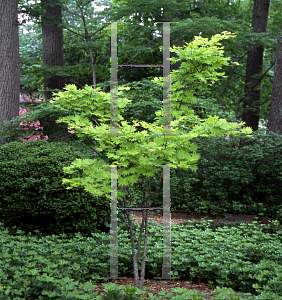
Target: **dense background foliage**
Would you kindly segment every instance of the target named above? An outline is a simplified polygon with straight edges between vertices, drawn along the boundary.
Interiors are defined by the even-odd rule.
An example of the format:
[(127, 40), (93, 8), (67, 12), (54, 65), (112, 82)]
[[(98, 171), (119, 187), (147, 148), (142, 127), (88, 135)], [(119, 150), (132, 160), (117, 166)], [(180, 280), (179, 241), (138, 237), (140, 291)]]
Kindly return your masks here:
[[(207, 103), (206, 112), (210, 114), (209, 107), (210, 102), (220, 104), (219, 97), (224, 105), (219, 108), (231, 114), (235, 113), (237, 103), (244, 95), (244, 85), (248, 44), (252, 36), (257, 36), (264, 46), (263, 72), (269, 70), (262, 80), (261, 97), (261, 122), (267, 121), (269, 113), (269, 107), (272, 90), (272, 82), (274, 66), (268, 68), (273, 64), (276, 39), (281, 23), (281, 3), (276, 0), (272, 0), (270, 5), (267, 32), (259, 35), (252, 33), (251, 25), (253, 1), (208, 1), (201, 0), (197, 1), (185, 1), (181, 2), (169, 1), (171, 20), (180, 22), (171, 25), (171, 37), (175, 36), (180, 31), (183, 35), (184, 42), (191, 42), (194, 36), (199, 35), (208, 38), (225, 30), (237, 34), (237, 38), (223, 41), (225, 55), (240, 63), (240, 67), (224, 67), (223, 71), (231, 78), (215, 83), (211, 88), (199, 92), (199, 99), (205, 99)], [(132, 1), (115, 1), (115, 4), (108, 2), (99, 3), (111, 6), (104, 14), (108, 16), (119, 16), (125, 23), (118, 23), (118, 48), (119, 64), (162, 64), (162, 24), (152, 22), (161, 22), (163, 17), (161, 7), (164, 6), (162, 1), (154, 2), (143, 1), (137, 4)], [(85, 28), (80, 16), (75, 16), (79, 11), (75, 1), (64, 3), (65, 10), (63, 11), (64, 29), (64, 59), (65, 65), (62, 69), (68, 83), (76, 84), (78, 88), (83, 88), (85, 84), (93, 84), (89, 46), (91, 46), (96, 58), (95, 64), (97, 77), (97, 82), (104, 85), (106, 80), (110, 80), (110, 26), (106, 27), (91, 38), (88, 44), (83, 37)], [(29, 34), (20, 34), (21, 74), (21, 91), (34, 92), (42, 95), (43, 82), (42, 51), (40, 20), (32, 19), (36, 23), (31, 26), (25, 24), (25, 29), (29, 30)], [(135, 81), (139, 81), (143, 78), (152, 78), (152, 76), (162, 76), (162, 68), (128, 68), (124, 67), (118, 69), (118, 76), (119, 84)], [(93, 7), (87, 5), (85, 11), (85, 23), (90, 34), (99, 28), (104, 21), (102, 11), (93, 18)], [(182, 21), (172, 17), (179, 8), (182, 14)], [(241, 100), (237, 117), (239, 121), (242, 113), (242, 100)], [(29, 7), (25, 4), (26, 10), (36, 11), (36, 4)], [(132, 13), (132, 7), (138, 8), (138, 13)], [(79, 5), (87, 1), (79, 1)], [(105, 90), (109, 92), (109, 84)], [(74, 31), (82, 35), (79, 37)], [(157, 39), (149, 43), (153, 38)], [(162, 98), (162, 92), (158, 97)], [(156, 28), (159, 32), (155, 32)]]

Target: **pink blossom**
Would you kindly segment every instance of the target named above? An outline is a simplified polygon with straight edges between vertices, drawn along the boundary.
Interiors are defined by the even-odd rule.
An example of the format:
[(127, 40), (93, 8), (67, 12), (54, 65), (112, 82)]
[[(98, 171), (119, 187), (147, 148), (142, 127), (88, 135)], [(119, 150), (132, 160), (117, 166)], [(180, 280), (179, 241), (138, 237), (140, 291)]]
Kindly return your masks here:
[[(39, 127), (40, 123), (41, 122), (38, 121), (34, 122), (29, 122), (29, 127), (35, 127), (35, 130), (42, 129), (42, 127)], [(42, 133), (40, 133), (27, 138), (21, 139), (22, 143), (23, 142), (30, 140), (35, 140), (39, 138)], [(27, 130), (28, 128), (23, 126), (27, 126), (26, 122), (21, 122), (20, 125), (22, 126), (22, 130)], [(20, 109), (19, 114), (22, 114), (26, 112), (26, 110), (21, 108)], [(44, 140), (47, 140), (48, 138), (48, 136), (46, 136), (45, 135)]]

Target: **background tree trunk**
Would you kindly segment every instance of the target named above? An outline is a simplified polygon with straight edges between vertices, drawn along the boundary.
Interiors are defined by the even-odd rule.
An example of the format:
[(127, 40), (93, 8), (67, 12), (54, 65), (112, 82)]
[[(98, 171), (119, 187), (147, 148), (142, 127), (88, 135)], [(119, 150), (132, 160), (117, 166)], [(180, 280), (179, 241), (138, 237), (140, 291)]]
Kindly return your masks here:
[[(47, 0), (41, 0), (42, 8), (47, 11), (42, 14), (42, 35), (43, 57), (43, 64), (50, 68), (57, 66), (62, 67), (64, 66), (63, 51), (63, 29), (57, 25), (62, 23), (62, 17), (61, 6), (57, 5), (51, 6), (53, 1)], [(44, 116), (44, 118), (39, 120), (43, 129), (43, 136), (47, 135), (49, 141), (57, 141), (61, 140), (65, 141), (69, 141), (68, 126), (62, 123), (58, 124), (55, 121), (60, 117), (54, 117)], [(65, 85), (65, 77), (56, 75), (56, 71), (52, 72), (50, 69), (51, 76), (46, 74), (44, 84), (46, 102), (47, 101), (52, 98), (53, 92), (47, 89), (55, 89), (62, 90)]]
[[(260, 91), (261, 83), (258, 83), (260, 77), (253, 78), (254, 75), (258, 75), (262, 73), (263, 55), (264, 47), (258, 46), (256, 42), (249, 44), (249, 51), (247, 58), (246, 75), (245, 88), (245, 92), (247, 95), (243, 103), (243, 110), (242, 120), (246, 122), (245, 126), (250, 127), (255, 131), (258, 130), (260, 109)], [(252, 23), (253, 32), (266, 32), (270, 0), (254, 0)]]
[[(19, 44), (19, 35), (18, 12), (17, 8), (18, 4), (18, 0), (0, 0), (0, 67), (0, 124), (3, 125), (3, 121), (9, 121), (19, 115), (19, 106), (20, 84), (20, 67)], [(10, 142), (10, 138), (0, 139), (0, 145)], [(3, 130), (2, 126), (1, 132)]]
[[(273, 77), (273, 88), (271, 100), (270, 105), (270, 112), (268, 122), (268, 129), (276, 133), (282, 134), (282, 93), (281, 89), (282, 81), (282, 66), (281, 43), (281, 38), (278, 34), (277, 37), (277, 44), (275, 54), (274, 79)], [(282, 30), (282, 25), (281, 27), (281, 32)]]

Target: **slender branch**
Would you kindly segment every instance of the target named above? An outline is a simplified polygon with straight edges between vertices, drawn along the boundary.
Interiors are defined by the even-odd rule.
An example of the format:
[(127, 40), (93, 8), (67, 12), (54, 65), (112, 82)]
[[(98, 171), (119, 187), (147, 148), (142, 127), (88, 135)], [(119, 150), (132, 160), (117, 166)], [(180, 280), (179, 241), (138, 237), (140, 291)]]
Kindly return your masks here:
[[(184, 89), (182, 87), (182, 89), (184, 92), (188, 90), (189, 88), (190, 90), (190, 86), (191, 87), (193, 83), (191, 83), (188, 88)], [(183, 100), (183, 97), (179, 104), (179, 106), (177, 110), (179, 110), (182, 104)]]
[[(93, 0), (88, 0), (88, 2), (87, 2), (83, 5), (81, 6), (84, 7), (91, 3), (92, 1)], [(76, 0), (76, 2), (77, 2), (77, 1)]]
[(258, 81), (251, 89), (248, 93), (247, 93), (237, 102), (235, 115), (234, 118), (234, 122), (236, 121), (239, 109), (239, 106), (242, 101), (248, 96), (261, 81), (268, 71), (272, 68), (275, 63), (273, 63), (265, 72)]
[[(224, 112), (225, 112), (224, 107), (222, 101), (220, 97), (224, 92), (230, 79), (234, 72), (236, 65), (234, 65), (231, 73), (227, 80), (225, 85), (223, 89), (218, 95), (218, 99), (223, 111)], [(258, 48), (260, 46), (256, 46), (258, 47), (253, 48), (250, 50), (249, 50), (240, 57), (238, 61), (239, 62), (249, 53)], [(238, 44), (236, 55), (238, 52), (239, 45)]]
[(72, 30), (64, 25), (62, 25), (62, 27), (75, 34), (82, 37), (83, 39), (84, 37), (84, 35), (82, 35)]
[(271, 100), (271, 97), (265, 101), (264, 102), (260, 104), (260, 106), (264, 105), (266, 103)]
[(70, 11), (72, 10), (68, 9), (67, 5), (65, 8), (64, 6), (64, 12), (68, 12), (69, 13), (73, 16), (76, 16), (78, 17), (81, 16), (74, 11)]
[(90, 38), (96, 34), (97, 33), (104, 29), (106, 27), (110, 25), (111, 24), (107, 24), (103, 26), (99, 29), (97, 30), (93, 33), (94, 34), (89, 35), (89, 39)]
[[(78, 8), (80, 8), (81, 14), (83, 15), (78, 14), (66, 8), (66, 12), (67, 11), (72, 15), (76, 15), (74, 16), (80, 17), (82, 16), (82, 18), (85, 24), (85, 22), (83, 12), (83, 8), (85, 5), (82, 6), (82, 8), (77, 4)], [(65, 25), (63, 24), (61, 24), (61, 28), (62, 27), (75, 34), (84, 38), (85, 38), (85, 36), (78, 33), (72, 30)], [(106, 27), (110, 25), (111, 24), (105, 24), (105, 25), (100, 28), (101, 29), (96, 30), (93, 34), (89, 35), (89, 39), (90, 38), (94, 35), (102, 30)], [(64, 21), (67, 25), (68, 23), (65, 16), (64, 17)], [(77, 1), (75, 2), (77, 3)], [(91, 2), (90, 0), (89, 2)]]
[[(224, 93), (231, 78), (235, 70), (236, 65), (234, 65), (232, 69), (231, 73), (227, 79), (222, 91), (218, 94), (218, 100), (222, 108), (223, 112), (225, 112), (225, 110), (221, 99), (221, 95)], [(239, 49), (239, 45), (238, 43), (237, 51), (236, 52), (236, 56), (237, 54)]]
[[(141, 50), (138, 52), (130, 59), (129, 60), (126, 64), (127, 64), (135, 58), (141, 51)], [(144, 47), (145, 47), (153, 41), (159, 39), (163, 38), (162, 37), (158, 37), (156, 38), (155, 38), (147, 43)], [(111, 78), (108, 78), (108, 79), (104, 81), (103, 91), (104, 93), (105, 83), (111, 80)], [(153, 46), (153, 49), (159, 46), (157, 44), (154, 48)]]
[[(155, 40), (160, 39), (163, 37), (158, 37), (156, 38), (155, 38), (147, 43), (144, 47), (145, 47)], [(135, 58), (141, 51), (141, 50), (135, 54), (126, 64), (127, 64)]]

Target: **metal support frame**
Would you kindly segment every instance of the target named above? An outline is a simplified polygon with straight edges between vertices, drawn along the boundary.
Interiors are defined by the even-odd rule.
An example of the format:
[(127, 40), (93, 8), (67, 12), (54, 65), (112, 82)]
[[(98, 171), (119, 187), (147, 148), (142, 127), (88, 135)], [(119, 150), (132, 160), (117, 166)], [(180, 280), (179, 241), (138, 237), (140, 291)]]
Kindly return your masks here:
[[(159, 23), (163, 23), (163, 65), (153, 65), (149, 64), (143, 65), (117, 65), (117, 22), (109, 22), (111, 25), (111, 76), (110, 107), (111, 111), (110, 128), (110, 135), (118, 135), (118, 121), (117, 82), (117, 67), (163, 67), (163, 134), (157, 136), (171, 136), (170, 115), (170, 48), (170, 22), (157, 22)], [(176, 277), (172, 278), (170, 274), (171, 270), (171, 264), (170, 260), (171, 254), (171, 235), (170, 230), (171, 222), (170, 218), (171, 214), (170, 187), (170, 165), (154, 165), (163, 167), (163, 208), (118, 208), (125, 210), (152, 210), (163, 209), (163, 237), (164, 241), (163, 246), (163, 258), (162, 277), (155, 277), (155, 279), (178, 279), (181, 277)], [(124, 277), (118, 277), (118, 248), (117, 225), (117, 165), (106, 165), (111, 167), (111, 223), (110, 262), (110, 277), (102, 277), (105, 279), (127, 279)]]

